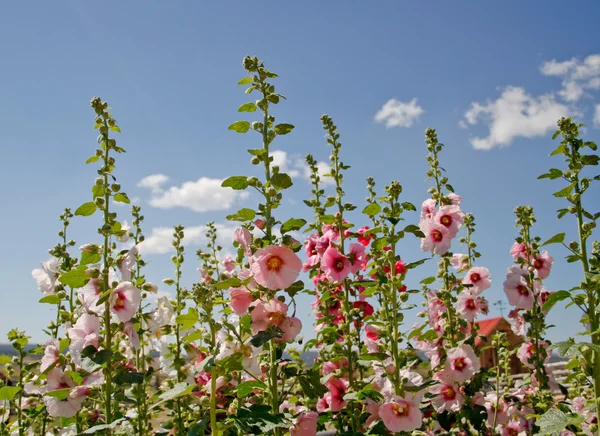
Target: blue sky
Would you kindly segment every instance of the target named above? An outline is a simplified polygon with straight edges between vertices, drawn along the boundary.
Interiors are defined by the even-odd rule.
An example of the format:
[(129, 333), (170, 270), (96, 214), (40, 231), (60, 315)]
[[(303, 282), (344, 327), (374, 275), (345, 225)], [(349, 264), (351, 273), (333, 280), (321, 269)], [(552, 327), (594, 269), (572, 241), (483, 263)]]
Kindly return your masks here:
[[(255, 205), (256, 197), (216, 197), (211, 187), (229, 175), (255, 174), (244, 149), (259, 147), (259, 136), (233, 134), (226, 127), (241, 116), (235, 110), (248, 99), (236, 83), (244, 74), (240, 61), (247, 54), (260, 56), (280, 76), (275, 85), (288, 99), (276, 108), (277, 119), (297, 126), (292, 134), (278, 140), (275, 148), (284, 152), (288, 168), (298, 173), (279, 216), (311, 216), (301, 201), (310, 191), (297, 160), (309, 152), (323, 162), (329, 157), (318, 118), (325, 112), (333, 117), (342, 134), (344, 161), (352, 166), (345, 180), (350, 200), (361, 206), (365, 195), (365, 177), (374, 174), (380, 188), (394, 178), (403, 183), (405, 200), (419, 204), (426, 198), (424, 128), (434, 126), (445, 145), (443, 164), (456, 191), (464, 197), (463, 209), (474, 213), (478, 224), (475, 237), (495, 283), (487, 295), (490, 303), (503, 298), (502, 281), (511, 261), (508, 251), (515, 235), (513, 208), (520, 204), (533, 204), (539, 221), (534, 232), (545, 238), (565, 229), (573, 240), (574, 221), (557, 222), (555, 210), (563, 205), (551, 195), (560, 184), (535, 180), (538, 175), (562, 163), (547, 155), (556, 145), (550, 138), (556, 117), (569, 113), (588, 125), (586, 137), (593, 140), (600, 132), (594, 125), (600, 85), (598, 58), (597, 2), (579, 2), (576, 9), (557, 2), (377, 2), (339, 1), (270, 5), (266, 2), (64, 2), (6, 3), (0, 18), (2, 47), (0, 133), (3, 155), (0, 161), (0, 189), (4, 206), (0, 221), (3, 231), (0, 267), (3, 276), (0, 343), (12, 326), (27, 330), (37, 342), (44, 339), (41, 330), (53, 315), (50, 308), (36, 303), (41, 296), (30, 273), (57, 241), (58, 214), (89, 200), (96, 169), (83, 164), (96, 147), (90, 98), (97, 95), (109, 101), (123, 130), (119, 140), (128, 153), (118, 159), (116, 174), (125, 191), (140, 202), (146, 217), (144, 229), (156, 253), (165, 242), (160, 228), (181, 224), (192, 229), (185, 271), (186, 284), (198, 280), (194, 253), (201, 242), (199, 226), (211, 220), (232, 227), (223, 218), (240, 206)], [(567, 289), (579, 281), (580, 268), (563, 262), (564, 250), (551, 246), (557, 264), (546, 283), (549, 290)], [(578, 312), (557, 307), (550, 316), (552, 341), (577, 333)], [(167, 254), (149, 254), (148, 278), (156, 282), (172, 274)], [(95, 241), (95, 219), (77, 219), (72, 226), (77, 245)], [(422, 258), (417, 241), (406, 241), (401, 252), (408, 261)], [(162, 174), (169, 178), (154, 189), (137, 185), (146, 176)], [(436, 265), (415, 270), (412, 284), (427, 276)], [(308, 298), (301, 300), (300, 317), (308, 325)], [(127, 207), (120, 207), (120, 218), (129, 220)], [(380, 123), (374, 118), (387, 103)]]

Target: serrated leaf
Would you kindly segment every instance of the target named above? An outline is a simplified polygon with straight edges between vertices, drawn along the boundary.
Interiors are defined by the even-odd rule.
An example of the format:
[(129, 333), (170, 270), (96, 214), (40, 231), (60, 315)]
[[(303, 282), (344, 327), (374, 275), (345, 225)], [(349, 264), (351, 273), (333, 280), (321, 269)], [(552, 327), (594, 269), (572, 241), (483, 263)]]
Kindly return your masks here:
[(59, 276), (59, 281), (63, 284), (72, 288), (80, 288), (84, 286), (90, 279), (85, 273), (87, 267), (84, 265), (80, 265), (80, 266), (69, 271)]
[(569, 420), (567, 415), (563, 412), (558, 409), (552, 408), (544, 413), (536, 422), (540, 429), (539, 435), (549, 435), (547, 434), (555, 435), (560, 433), (568, 424)]
[(559, 290), (561, 291), (554, 292), (549, 295), (547, 299), (542, 308), (543, 311), (546, 312), (550, 310), (555, 304), (570, 297), (571, 294), (567, 291), (563, 290)]
[(226, 219), (232, 221), (250, 221), (254, 219), (256, 215), (255, 211), (251, 209), (247, 208), (243, 208), (238, 211), (234, 214), (233, 214), (226, 216)]
[(566, 197), (570, 195), (577, 182), (574, 182), (569, 185), (558, 191), (553, 194), (556, 197)]
[(0, 389), (0, 400), (12, 400), (18, 394), (21, 389), (19, 386), (5, 386), (1, 388)]
[(243, 283), (239, 278), (235, 277), (230, 278), (220, 282), (215, 285), (215, 289), (220, 290), (229, 288), (234, 287), (239, 287), (243, 285)]
[(234, 131), (238, 133), (246, 133), (250, 128), (250, 122), (246, 121), (236, 121), (229, 126), (228, 129)]
[(566, 235), (565, 233), (560, 233), (553, 236), (544, 242), (540, 247), (541, 247), (552, 244), (559, 243), (563, 243)]
[(290, 231), (296, 231), (301, 229), (307, 222), (307, 221), (303, 219), (292, 218), (288, 220), (281, 226), (281, 233), (283, 234)]
[(277, 173), (271, 177), (271, 183), (274, 188), (278, 190), (282, 190), (290, 187), (294, 184), (293, 183), (289, 175), (284, 173)]
[(238, 112), (255, 112), (257, 109), (256, 104), (251, 102), (243, 104), (238, 108)]
[(61, 302), (61, 298), (57, 295), (53, 294), (54, 295), (48, 295), (44, 297), (42, 297), (39, 301), (39, 303), (46, 304), (51, 304), (55, 305)]
[(381, 206), (377, 203), (371, 203), (363, 209), (362, 213), (370, 217), (372, 217), (379, 213), (381, 210)]
[(389, 240), (386, 238), (380, 238), (373, 241), (372, 246), (372, 248), (379, 250), (383, 249), (385, 247), (389, 244)]
[(130, 204), (130, 200), (127, 195), (128, 194), (122, 193), (117, 193), (114, 197), (114, 201), (123, 203)]
[(75, 214), (77, 216), (89, 216), (93, 214), (97, 209), (97, 205), (93, 202), (88, 202), (83, 204), (76, 209)]
[(152, 409), (167, 401), (169, 401), (182, 396), (188, 395), (192, 393), (195, 386), (194, 384), (189, 385), (184, 382), (175, 384), (173, 388), (167, 391), (162, 393), (159, 397), (160, 401), (154, 404), (151, 408)]
[(198, 320), (198, 311), (194, 308), (188, 308), (188, 313), (177, 316), (176, 321), (181, 327), (183, 330), (191, 329)]
[(243, 190), (247, 188), (248, 186), (247, 177), (245, 176), (231, 176), (223, 181), (221, 185), (221, 187), (229, 187), (235, 190)]

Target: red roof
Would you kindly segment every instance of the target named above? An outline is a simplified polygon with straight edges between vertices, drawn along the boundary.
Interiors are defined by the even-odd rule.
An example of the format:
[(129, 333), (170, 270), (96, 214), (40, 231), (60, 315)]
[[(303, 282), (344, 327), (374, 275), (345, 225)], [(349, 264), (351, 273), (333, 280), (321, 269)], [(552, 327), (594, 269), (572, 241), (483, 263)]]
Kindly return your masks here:
[[(495, 330), (503, 319), (502, 317), (496, 317), (487, 319), (484, 320), (476, 321), (478, 328), (478, 335), (489, 337)], [(477, 337), (475, 341), (475, 345), (479, 346), (483, 345), (484, 341), (479, 337)]]

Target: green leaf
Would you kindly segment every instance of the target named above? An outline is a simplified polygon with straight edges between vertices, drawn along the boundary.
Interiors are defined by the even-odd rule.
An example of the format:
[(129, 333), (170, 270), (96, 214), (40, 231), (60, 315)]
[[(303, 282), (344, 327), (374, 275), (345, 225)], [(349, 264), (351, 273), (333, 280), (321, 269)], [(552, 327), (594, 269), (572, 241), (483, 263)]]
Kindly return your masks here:
[(560, 301), (570, 298), (570, 294), (569, 292), (564, 290), (561, 290), (550, 294), (543, 306), (542, 309), (545, 312), (551, 309), (554, 305)]
[(220, 290), (229, 288), (234, 287), (239, 287), (243, 285), (243, 283), (239, 278), (235, 277), (232, 277), (223, 281), (222, 281), (215, 285), (215, 289)]
[(390, 356), (386, 353), (381, 352), (377, 353), (372, 353), (364, 354), (360, 355), (360, 360), (369, 361), (382, 361), (388, 358)]
[(248, 186), (247, 177), (245, 176), (231, 176), (223, 181), (221, 185), (221, 187), (229, 187), (235, 190), (243, 190), (247, 188)]
[(579, 344), (572, 341), (565, 341), (561, 342), (555, 343), (548, 348), (557, 350), (557, 354), (561, 357), (571, 357), (579, 353)]
[(60, 400), (66, 400), (72, 388), (65, 388), (61, 389), (58, 389), (51, 391), (45, 393), (44, 396), (47, 396), (56, 398)]
[(234, 214), (233, 214), (226, 216), (226, 219), (232, 221), (250, 221), (254, 219), (256, 215), (255, 211), (251, 209), (247, 208), (243, 208), (238, 211)]
[(560, 233), (553, 236), (546, 241), (542, 244), (539, 246), (541, 247), (552, 244), (559, 243), (563, 243), (566, 235), (565, 233)]
[(555, 168), (551, 168), (548, 173), (543, 174), (538, 177), (538, 179), (545, 179), (543, 178), (556, 179), (562, 177), (563, 173), (560, 169)]
[(87, 202), (78, 207), (74, 214), (77, 216), (89, 216), (93, 214), (96, 210), (97, 209), (97, 205), (93, 202)]
[(377, 203), (371, 203), (363, 209), (362, 213), (370, 217), (372, 217), (379, 213), (381, 210), (381, 206)]
[(130, 204), (130, 200), (127, 195), (128, 194), (122, 193), (117, 193), (114, 197), (114, 201), (123, 203)]
[(598, 165), (600, 160), (600, 156), (596, 155), (582, 155), (581, 157), (581, 161), (583, 165), (590, 166), (596, 166)]
[(91, 163), (96, 162), (99, 160), (99, 156), (94, 155), (87, 159), (85, 163), (87, 164)]
[(292, 218), (288, 220), (281, 226), (281, 233), (283, 234), (290, 231), (296, 231), (301, 229), (307, 222), (307, 221), (303, 219)]
[(59, 280), (61, 283), (72, 288), (80, 288), (84, 286), (88, 282), (90, 278), (85, 274), (87, 267), (84, 265), (80, 265), (80, 266), (60, 275)]
[(558, 409), (552, 408), (544, 413), (535, 423), (540, 427), (540, 432), (537, 434), (544, 435), (550, 434), (553, 435), (559, 434), (568, 424), (569, 420), (567, 415), (563, 412)]
[(236, 121), (229, 126), (228, 129), (234, 131), (238, 133), (246, 133), (250, 128), (250, 123), (247, 121)]
[(12, 362), (12, 360), (11, 356), (4, 355), (0, 355), (0, 365), (4, 365), (8, 363)]
[(290, 124), (279, 124), (275, 126), (275, 132), (279, 135), (285, 135), (291, 132), (294, 128), (294, 126)]
[(556, 197), (566, 197), (570, 195), (577, 182), (574, 182), (569, 185), (558, 191), (553, 194)]
[(170, 400), (183, 396), (188, 395), (192, 393), (195, 386), (194, 384), (189, 385), (184, 382), (175, 384), (173, 388), (163, 393), (159, 397), (160, 401), (153, 406), (152, 408), (156, 407), (157, 405)]
[(183, 330), (191, 329), (198, 320), (198, 311), (194, 308), (188, 308), (188, 313), (177, 316), (176, 321), (181, 327)]
[(257, 108), (255, 103), (250, 102), (248, 103), (243, 104), (238, 108), (238, 112), (255, 112)]
[(293, 184), (292, 180), (291, 180), (290, 176), (284, 173), (276, 173), (278, 174), (274, 174), (271, 178), (271, 183), (274, 188), (278, 190), (281, 190), (286, 189), (292, 186)]
[(97, 433), (97, 432), (106, 430), (110, 429), (114, 429), (119, 426), (122, 422), (126, 420), (126, 418), (120, 418), (116, 420), (109, 424), (102, 424), (91, 427), (81, 433), (80, 432), (77, 436)]
[(420, 281), (420, 284), (428, 285), (434, 282), (435, 282), (436, 278), (437, 277), (431, 276)]
[(550, 156), (561, 154), (566, 155), (568, 152), (568, 150), (566, 146), (562, 144), (561, 143), (552, 153), (551, 151)]
[(0, 400), (12, 400), (17, 394), (22, 389), (18, 386), (3, 386), (5, 387), (0, 388)]
[(380, 238), (375, 240), (372, 244), (372, 248), (379, 250), (383, 249), (383, 248), (389, 244), (389, 240), (388, 239), (384, 237), (385, 238)]
[(98, 263), (101, 259), (101, 254), (99, 253), (95, 253), (83, 252), (81, 257), (80, 264), (82, 265), (86, 265)]
[(205, 413), (201, 421), (194, 425), (190, 428), (187, 434), (187, 436), (204, 436), (205, 434), (205, 430), (210, 419), (210, 415), (209, 413)]
[(247, 150), (251, 155), (261, 157), (268, 153), (266, 149), (249, 149)]
[(237, 386), (237, 398), (244, 398), (251, 394), (253, 390), (258, 389), (266, 389), (266, 385), (262, 382), (257, 380), (247, 381), (242, 383)]
[(244, 77), (236, 84), (240, 85), (244, 85), (249, 84), (253, 82), (253, 77)]
[(88, 372), (94, 372), (103, 367), (105, 363), (109, 360), (113, 353), (109, 350), (102, 350), (98, 351), (93, 345), (88, 345), (82, 352), (82, 359), (81, 368)]
[(39, 299), (39, 303), (45, 304), (43, 303), (56, 305), (62, 301), (60, 297), (58, 295), (52, 294), (53, 295), (48, 295)]
[(128, 370), (124, 370), (126, 371), (121, 371), (114, 376), (112, 380), (115, 384), (119, 385), (123, 385), (140, 384), (144, 381), (144, 373)]
[(413, 262), (409, 263), (405, 265), (406, 269), (413, 269), (423, 264), (428, 260), (431, 258), (426, 258)]
[(278, 338), (283, 336), (283, 331), (276, 327), (272, 328), (268, 328), (267, 330), (259, 332), (250, 339), (250, 343), (255, 347), (260, 347), (270, 340), (274, 338)]

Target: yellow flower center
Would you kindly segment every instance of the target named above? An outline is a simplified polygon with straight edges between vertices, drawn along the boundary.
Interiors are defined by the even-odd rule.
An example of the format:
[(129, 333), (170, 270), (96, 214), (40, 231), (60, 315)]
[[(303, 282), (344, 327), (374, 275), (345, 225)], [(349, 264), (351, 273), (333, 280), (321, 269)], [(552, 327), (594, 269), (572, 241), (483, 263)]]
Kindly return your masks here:
[(279, 257), (273, 256), (267, 262), (268, 269), (274, 271), (278, 271), (283, 263), (281, 259)]

